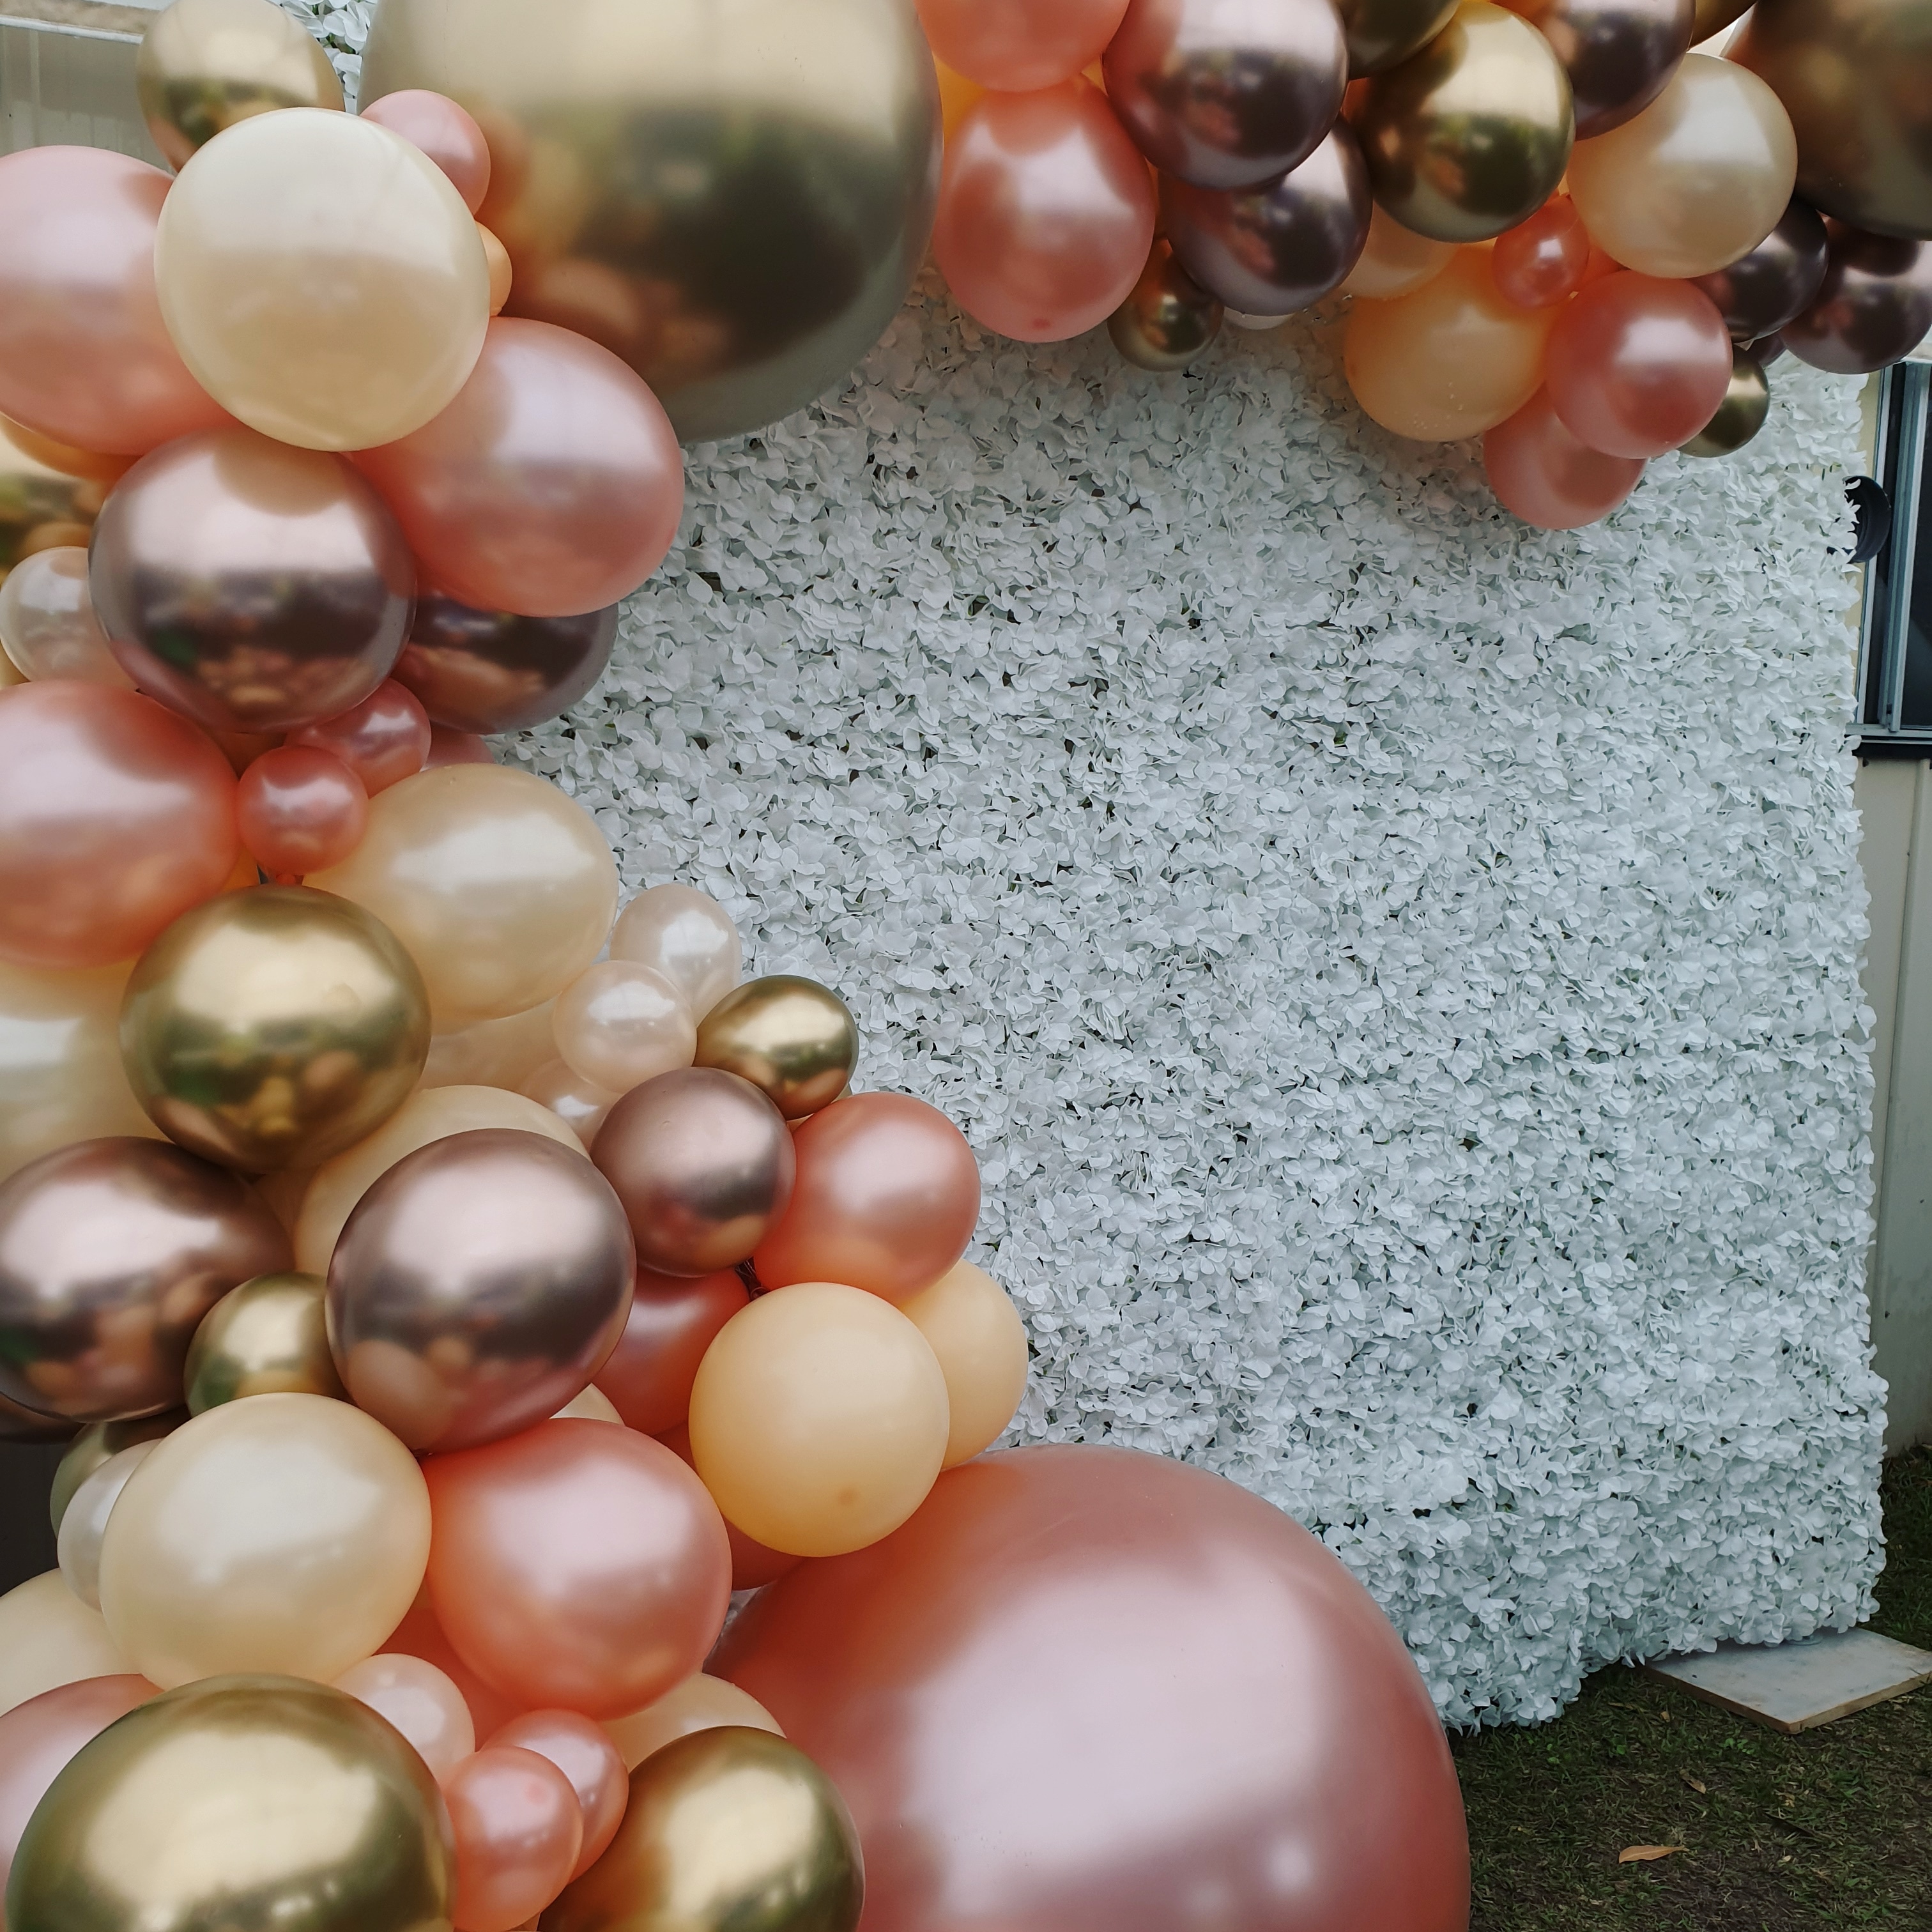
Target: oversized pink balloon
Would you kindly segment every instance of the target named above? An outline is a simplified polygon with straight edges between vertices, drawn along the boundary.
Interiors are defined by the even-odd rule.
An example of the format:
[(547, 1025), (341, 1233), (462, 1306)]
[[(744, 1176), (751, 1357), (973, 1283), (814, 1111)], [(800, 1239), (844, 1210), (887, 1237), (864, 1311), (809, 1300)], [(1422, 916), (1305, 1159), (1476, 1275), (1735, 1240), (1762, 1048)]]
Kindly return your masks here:
[(1560, 314), (1547, 341), (1545, 384), (1556, 414), (1580, 441), (1607, 454), (1646, 458), (1675, 449), (1706, 425), (1727, 392), (1732, 368), (1731, 346), (1721, 316), (1707, 295), (1689, 281), (1661, 279), (1624, 271), (1590, 284)]
[(582, 1838), (583, 1821), (570, 1780), (555, 1764), (533, 1751), (500, 1744), (478, 1750), (460, 1762), (442, 1781), (442, 1794), (450, 1815), (455, 1851), (456, 1883), (452, 1917), (458, 1932), (511, 1932), (550, 1903), (574, 1869)]
[(1516, 414), (1484, 434), (1483, 459), (1492, 488), (1504, 508), (1522, 522), (1546, 530), (1570, 530), (1600, 520), (1628, 498), (1641, 478), (1646, 466), (1643, 459), (1608, 455), (1581, 442), (1556, 415), (1546, 391), (1541, 389)]
[(262, 872), (278, 883), (297, 883), (308, 873), (340, 863), (353, 851), (366, 829), (368, 794), (357, 775), (332, 752), (290, 745), (266, 751), (249, 765), (237, 786), (237, 818), (243, 844)]
[(604, 1727), (574, 1712), (555, 1709), (528, 1712), (513, 1720), (488, 1741), (489, 1747), (514, 1747), (544, 1757), (562, 1772), (573, 1788), (583, 1819), (582, 1844), (571, 1877), (589, 1869), (609, 1844), (624, 1816), (628, 1796), (628, 1776), (623, 1759)]
[(1262, 1932), (1464, 1932), (1469, 1910), (1468, 1849), (1457, 1778), (1423, 1678), (1373, 1601), (1330, 1552), (1286, 1516), (1231, 1483), (1178, 1463), (1119, 1449), (1058, 1445), (982, 1456), (945, 1475), (904, 1527), (863, 1552), (806, 1563), (752, 1600), (709, 1666), (749, 1692), (836, 1783), (856, 1822), (865, 1855), (867, 1922), (896, 1932), (1162, 1932), (1206, 1925)]
[(1125, 298), (1142, 272), (1154, 235), (1156, 200), (1148, 168), (1100, 91), (1078, 77), (1030, 93), (987, 94), (968, 110), (946, 141), (932, 247), (934, 258), (958, 303), (988, 328), (1020, 340), (1048, 341), (1074, 337), (1102, 322)]
[(806, 1281), (838, 1282), (899, 1302), (933, 1283), (962, 1257), (976, 1221), (981, 1194), (976, 1162), (962, 1134), (940, 1111), (909, 1095), (870, 1092), (836, 1102), (806, 1120), (794, 1137), (797, 1174), (784, 1216), (754, 1251), (752, 1264), (767, 1288)]
[(1498, 293), (1514, 305), (1527, 309), (1546, 307), (1565, 298), (1582, 286), (1591, 254), (1590, 238), (1568, 196), (1558, 194), (1522, 224), (1498, 236), (1491, 254), (1492, 276)]
[(394, 678), (389, 678), (352, 709), (290, 732), (287, 743), (327, 751), (350, 767), (370, 796), (424, 768), (430, 746), (430, 724), (424, 709), (413, 692)]
[(194, 430), (229, 420), (190, 374), (165, 330), (155, 290), (153, 256), (156, 220), (171, 181), (163, 171), (124, 154), (90, 148), (44, 146), (0, 157), (0, 411), (33, 430), (86, 450), (136, 454)]
[(625, 1328), (615, 1348), (596, 1375), (594, 1384), (612, 1402), (628, 1426), (648, 1435), (662, 1436), (686, 1420), (693, 1383), (706, 1349), (726, 1322), (749, 1302), (749, 1292), (734, 1270), (698, 1276), (672, 1276), (640, 1268)]
[(1128, 0), (916, 0), (917, 10), (935, 57), (946, 66), (984, 88), (1016, 92), (1040, 89), (1069, 79), (1098, 60), (1120, 26)]
[(542, 322), (500, 317), (490, 322), (481, 358), (458, 398), (432, 422), (400, 440), (354, 456), (402, 523), (427, 581), (471, 606), (538, 616), (563, 616), (600, 610), (634, 591), (662, 562), (678, 529), (683, 490), (681, 453), (668, 417), (642, 380), (609, 351), (574, 333)]
[(386, 95), (361, 110), (361, 118), (379, 124), (404, 137), (428, 156), (451, 181), (472, 216), (480, 206), (490, 183), (492, 156), (482, 128), (468, 112), (447, 96), (426, 89), (404, 89)]
[(55, 679), (0, 690), (0, 958), (39, 967), (92, 967), (133, 957), (177, 916), (221, 890), (238, 853), (234, 774), (219, 748), (192, 724), (140, 693), (101, 685)]

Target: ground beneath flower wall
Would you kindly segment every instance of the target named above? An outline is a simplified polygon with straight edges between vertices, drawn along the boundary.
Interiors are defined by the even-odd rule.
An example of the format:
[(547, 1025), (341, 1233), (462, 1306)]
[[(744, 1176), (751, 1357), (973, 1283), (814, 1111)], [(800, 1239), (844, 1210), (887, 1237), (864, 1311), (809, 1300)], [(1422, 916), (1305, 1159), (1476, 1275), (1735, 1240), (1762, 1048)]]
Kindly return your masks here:
[[(1843, 1932), (1865, 1928), (1919, 1932), (1932, 1925), (1932, 1688), (1792, 1738), (1725, 1712), (1630, 1670), (1618, 1666), (1596, 1673), (1563, 1717), (1543, 1726), (1466, 1733), (1454, 1746), (1470, 1822), (1475, 1888), (1473, 1932)], [(1883, 1490), (1887, 1555), (1873, 1628), (1902, 1640), (1932, 1648), (1932, 1450), (1920, 1449), (1890, 1465)], [(1628, 1846), (1667, 1844), (1685, 1849), (1654, 1862), (1619, 1865), (1617, 1855)]]

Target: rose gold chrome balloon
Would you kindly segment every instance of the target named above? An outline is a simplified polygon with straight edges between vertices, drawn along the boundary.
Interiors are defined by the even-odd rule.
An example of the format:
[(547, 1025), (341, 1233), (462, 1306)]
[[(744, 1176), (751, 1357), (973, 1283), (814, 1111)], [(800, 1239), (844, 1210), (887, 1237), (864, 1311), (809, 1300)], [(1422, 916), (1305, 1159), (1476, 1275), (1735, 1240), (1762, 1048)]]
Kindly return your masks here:
[(1702, 430), (1680, 447), (1683, 454), (1696, 458), (1712, 458), (1731, 454), (1752, 440), (1767, 418), (1771, 395), (1762, 363), (1745, 348), (1734, 345), (1732, 375), (1723, 401)]
[(1228, 191), (1202, 189), (1172, 178), (1162, 182), (1162, 204), (1166, 233), (1179, 261), (1196, 281), (1228, 306), (1250, 314), (1286, 314), (1308, 306), (1336, 287), (1352, 269), (1367, 240), (1372, 207), (1368, 176), (1354, 134), (1346, 123), (1338, 122), (1309, 157), (1291, 172), (1257, 188)]
[(1586, 140), (1609, 131), (1631, 118), (1659, 94), (1692, 44), (1694, 0), (1502, 0), (1510, 10), (1532, 22), (1550, 43), (1571, 84), (1576, 140)]
[(343, 1227), (328, 1268), (328, 1313), (330, 1342), (350, 1396), (415, 1450), (442, 1452), (494, 1441), (550, 1416), (591, 1381), (622, 1334), (635, 1268), (632, 1241), (618, 1198), (586, 1159), (542, 1136), (511, 1130), (478, 1130), (440, 1139), (396, 1162), (362, 1197)]
[(234, 1175), (166, 1142), (112, 1137), (75, 1144), (28, 1165), (0, 1186), (0, 1392), (30, 1407), (83, 1423), (154, 1413), (180, 1403), (185, 1354), (201, 1318), (220, 1297), (243, 1280), (290, 1265), (288, 1238), (269, 1210)]
[(616, 635), (618, 611), (614, 604), (579, 616), (542, 619), (476, 609), (438, 593), (419, 598), (410, 637), (394, 667), (394, 677), (416, 693), (429, 716), (438, 724), (470, 733), (494, 733), (525, 728), (562, 714), (586, 693), (603, 672)]
[[(868, 1922), (898, 1932), (1169, 1932), (1190, 1923), (1270, 1932), (1465, 1932), (1470, 1906), (1468, 1844), (1455, 1770), (1427, 1689), (1394, 1628), (1338, 1559), (1286, 1516), (1229, 1482), (1177, 1462), (1117, 1449), (1064, 1445), (989, 1455), (946, 1474), (909, 1524), (868, 1550), (803, 1565), (757, 1598), (724, 1636), (711, 1668), (750, 1692), (832, 1780), (851, 1808), (865, 1854)], [(602, 1924), (566, 1910), (596, 1874), (560, 1900), (553, 1932), (592, 1932)]]
[(598, 1860), (620, 1824), (628, 1800), (627, 1768), (609, 1734), (601, 1725), (573, 1712), (554, 1709), (530, 1712), (515, 1718), (487, 1740), (488, 1748), (518, 1748), (543, 1756), (563, 1773), (574, 1790), (582, 1817), (582, 1841), (576, 1863), (568, 1876), (575, 1878)]
[(614, 1106), (594, 1143), (592, 1157), (622, 1202), (636, 1240), (640, 1265), (669, 1275), (706, 1275), (746, 1259), (784, 1212), (792, 1193), (795, 1166), (793, 1141), (777, 1108), (760, 1090), (730, 1072), (695, 1066), (661, 1075), (631, 1090)]
[(1456, 10), (1459, 0), (1338, 0), (1336, 10), (1342, 24), (1349, 58), (1351, 80), (1377, 73), (1395, 65), (1423, 47), (1445, 26)]
[(1925, 242), (1863, 232), (1835, 222), (1830, 224), (1829, 261), (1820, 289), (1809, 308), (1777, 332), (1792, 354), (1814, 367), (1840, 374), (1868, 374), (1898, 360), (1922, 341), (1932, 326), (1932, 249)]
[(1179, 264), (1167, 239), (1156, 238), (1138, 282), (1108, 321), (1109, 335), (1124, 361), (1156, 374), (1184, 368), (1202, 353), (1218, 335), (1226, 313), (1224, 304), (1201, 287)]
[(112, 491), (98, 522), (91, 551), (90, 580), (96, 614), (124, 667), (141, 687), (214, 731), (281, 732), (341, 712), (368, 698), (386, 675), (405, 638), (415, 586), (415, 568), (400, 529), (370, 486), (342, 457), (291, 448), (237, 426), (180, 439), (137, 464)]
[(405, 89), (374, 100), (361, 110), (362, 116), (400, 135), (426, 154), (449, 178), (472, 216), (480, 206), (490, 184), (492, 158), (482, 128), (465, 109), (447, 96), (425, 89)]
[(596, 1385), (611, 1400), (626, 1426), (644, 1433), (662, 1437), (683, 1423), (687, 1415), (692, 1387), (704, 1353), (719, 1330), (749, 1300), (749, 1292), (735, 1271), (724, 1270), (701, 1276), (670, 1276), (640, 1268), (623, 1334), (596, 1376)]
[(369, 796), (422, 770), (429, 748), (430, 724), (421, 702), (400, 681), (387, 678), (358, 704), (329, 718), (298, 728), (288, 735), (289, 745), (328, 751), (345, 764), (358, 778)]
[(1828, 238), (1825, 222), (1807, 203), (1794, 199), (1770, 234), (1745, 255), (1712, 274), (1694, 278), (1718, 308), (1734, 340), (1747, 344), (1780, 329), (1810, 305), (1822, 284), (1828, 264)]
[(835, 1101), (849, 1084), (857, 1060), (859, 1042), (856, 1024), (844, 1004), (826, 987), (796, 975), (771, 975), (740, 985), (710, 1008), (698, 1029), (694, 1064), (735, 1073), (763, 1091), (788, 1120), (806, 1117)]

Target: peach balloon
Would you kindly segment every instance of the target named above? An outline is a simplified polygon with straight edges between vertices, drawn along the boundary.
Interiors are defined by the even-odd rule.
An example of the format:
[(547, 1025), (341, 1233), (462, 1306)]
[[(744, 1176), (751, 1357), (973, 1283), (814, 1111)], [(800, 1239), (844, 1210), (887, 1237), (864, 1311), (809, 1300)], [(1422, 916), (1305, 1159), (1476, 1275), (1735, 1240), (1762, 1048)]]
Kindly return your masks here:
[[(732, 1588), (734, 1593), (759, 1588), (788, 1573), (804, 1559), (797, 1556), (776, 1550), (752, 1538), (727, 1519), (725, 1526), (730, 1549)], [(688, 1427), (681, 1424), (657, 1438), (689, 1466), (695, 1467)]]
[(1042, 88), (1072, 77), (1099, 59), (1120, 26), (1127, 0), (916, 0), (920, 19), (937, 61), (984, 88), (1018, 93)]
[(289, 745), (325, 750), (334, 754), (352, 770), (371, 796), (422, 770), (430, 749), (430, 725), (421, 701), (404, 686), (392, 678), (383, 680), (369, 696), (347, 711), (290, 731), (286, 741)]
[(403, 1734), (440, 1782), (476, 1750), (474, 1718), (458, 1685), (446, 1672), (424, 1659), (404, 1652), (382, 1652), (356, 1663), (334, 1681), (336, 1687), (376, 1711)]
[(433, 1666), (457, 1687), (472, 1717), (476, 1738), (487, 1738), (519, 1713), (518, 1706), (489, 1685), (456, 1654), (435, 1616), (426, 1583), (402, 1620), (381, 1646), (382, 1654), (410, 1655)]
[(580, 1078), (614, 1096), (662, 1072), (692, 1065), (696, 1046), (696, 1022), (681, 991), (660, 972), (636, 962), (614, 959), (590, 966), (558, 995), (553, 1023), (559, 1053)]
[(900, 1304), (902, 1311), (927, 1339), (939, 1363), (948, 1393), (950, 1426), (944, 1466), (950, 1469), (988, 1448), (1010, 1424), (1024, 1392), (1030, 1357), (1028, 1334), (1018, 1310), (1005, 1289), (975, 1264), (962, 1260), (932, 1285)]
[(56, 680), (0, 691), (0, 957), (31, 966), (74, 968), (104, 965), (136, 955), (176, 916), (220, 890), (238, 856), (235, 778), (220, 751), (193, 725), (143, 694), (104, 686)]
[(688, 1414), (691, 1390), (704, 1353), (725, 1324), (750, 1301), (749, 1292), (734, 1270), (693, 1277), (670, 1276), (640, 1268), (626, 1328), (615, 1349), (596, 1378), (596, 1384), (612, 1400), (627, 1426), (658, 1437), (683, 1423)]
[(520, 1083), (519, 1091), (550, 1110), (570, 1129), (586, 1151), (620, 1094), (585, 1081), (562, 1058), (554, 1058), (542, 1064)]
[(729, 1551), (722, 1521), (703, 1484), (664, 1446), (630, 1430), (576, 1419), (547, 1421), (503, 1441), (431, 1458), (426, 1468), (436, 1526), (428, 1574), (435, 1614), (457, 1653), (492, 1685), (527, 1708), (557, 1706), (602, 1718), (638, 1710), (699, 1666), (719, 1630), (730, 1595)]
[(1498, 290), (1508, 302), (1523, 309), (1544, 308), (1562, 301), (1582, 286), (1591, 254), (1591, 239), (1569, 196), (1556, 195), (1526, 220), (1497, 238), (1492, 253), (1492, 273)]
[(225, 422), (224, 412), (196, 382), (166, 334), (155, 288), (154, 260), (156, 224), (172, 183), (166, 172), (130, 156), (88, 147), (30, 146), (0, 158), (0, 410), (30, 429), (87, 451), (139, 454), (185, 433)]
[(1366, 242), (1353, 268), (1340, 286), (1340, 292), (1372, 300), (1389, 300), (1412, 292), (1438, 274), (1456, 251), (1455, 244), (1420, 236), (1403, 227), (1378, 206), (1372, 211)]
[(786, 1212), (752, 1256), (760, 1282), (770, 1288), (806, 1280), (842, 1282), (896, 1302), (932, 1285), (960, 1258), (976, 1223), (981, 1195), (976, 1162), (962, 1134), (941, 1112), (910, 1095), (873, 1092), (838, 1100), (812, 1116), (794, 1136), (796, 1175)]
[(272, 882), (292, 883), (345, 860), (359, 842), (366, 826), (369, 797), (359, 778), (342, 760), (328, 751), (290, 745), (267, 750), (248, 766), (238, 782), (236, 805), (238, 824), (244, 847)]
[(1707, 425), (1726, 394), (1732, 370), (1732, 347), (1720, 315), (1707, 295), (1688, 282), (1624, 272), (1594, 284), (1561, 312), (1547, 344), (1545, 380), (1550, 404), (1566, 427), (1586, 446), (1615, 456), (1647, 458), (1675, 449)]
[(738, 983), (742, 964), (742, 944), (734, 925), (718, 902), (704, 892), (676, 883), (650, 887), (625, 906), (610, 935), (610, 952), (612, 959), (632, 962), (658, 971), (684, 994), (694, 1020), (701, 1021), (713, 1004)]
[(361, 110), (361, 118), (386, 127), (421, 150), (446, 175), (472, 217), (483, 200), (491, 176), (491, 154), (482, 128), (466, 110), (446, 95), (425, 89), (404, 89), (382, 97)]
[(133, 682), (115, 657), (94, 612), (88, 584), (88, 557), (84, 546), (62, 544), (33, 553), (15, 566), (0, 583), (0, 646), (10, 664), (28, 680), (61, 676), (133, 689)]
[(484, 248), (489, 278), (490, 315), (494, 317), (502, 313), (514, 286), (514, 267), (507, 249), (493, 230), (479, 223), (477, 230)]
[(547, 1002), (524, 1012), (433, 1036), (422, 1083), (426, 1088), (462, 1084), (490, 1086), (514, 1091), (555, 1052), (551, 1025), (552, 1003)]
[(126, 1672), (129, 1667), (99, 1611), (74, 1595), (57, 1568), (31, 1578), (0, 1597), (0, 1714), (8, 1712), (43, 1693), (83, 1679)]
[(609, 1721), (604, 1726), (628, 1769), (632, 1769), (657, 1750), (682, 1736), (704, 1730), (731, 1726), (761, 1730), (780, 1736), (784, 1733), (768, 1712), (746, 1692), (721, 1678), (700, 1674), (684, 1681), (653, 1704), (630, 1716)]
[(583, 1820), (570, 1780), (548, 1758), (520, 1748), (493, 1744), (468, 1756), (442, 1783), (454, 1838), (456, 1882), (452, 1918), (458, 1932), (512, 1932), (552, 1901), (575, 1868), (583, 1835)]
[(1570, 530), (1598, 521), (1616, 509), (1633, 491), (1646, 469), (1642, 459), (1608, 455), (1582, 442), (1558, 417), (1546, 390), (1541, 390), (1514, 416), (1485, 434), (1483, 446), (1484, 465), (1492, 488), (1505, 509), (1522, 522), (1546, 530)]
[(628, 1799), (627, 1767), (610, 1734), (602, 1726), (575, 1712), (555, 1709), (530, 1712), (513, 1720), (488, 1739), (487, 1748), (514, 1748), (530, 1751), (550, 1761), (570, 1780), (582, 1817), (582, 1844), (570, 1876), (574, 1878), (595, 1862), (610, 1843), (623, 1817)]
[(804, 1556), (831, 1556), (862, 1548), (892, 1532), (919, 1508), (941, 1469), (950, 1432), (946, 1382), (930, 1344), (906, 1316), (878, 1297), (842, 1284), (813, 1281), (762, 1297), (731, 1320), (708, 1350), (693, 1386), (688, 1426), (694, 1461), (705, 1486), (729, 1520), (770, 1549)]
[(959, 304), (988, 329), (1022, 341), (1052, 341), (1076, 337), (1107, 319), (1138, 281), (1154, 238), (1156, 208), (1151, 174), (1101, 92), (1078, 77), (1034, 92), (988, 94), (964, 113), (944, 151), (932, 254)]
[(361, 903), (388, 926), (422, 968), (439, 1030), (522, 1012), (556, 994), (596, 958), (610, 932), (619, 884), (609, 844), (589, 814), (556, 787), (528, 772), (465, 764), (422, 772), (389, 787), (372, 800), (367, 833), (348, 861), (310, 876), (309, 884)]
[(684, 501), (682, 455), (668, 416), (644, 382), (611, 352), (572, 332), (539, 321), (499, 317), (492, 321), (474, 371), (449, 406), (414, 434), (356, 458), (401, 521), (426, 578), (460, 602), (482, 609), (554, 617), (598, 610), (633, 592), (659, 565), (675, 537)]
[(1522, 310), (1504, 299), (1495, 286), (1487, 248), (1466, 248), (1433, 279), (1408, 295), (1388, 302), (1357, 302), (1348, 318), (1344, 338), (1344, 370), (1349, 386), (1364, 412), (1392, 433), (1420, 442), (1451, 442), (1480, 433), (1514, 413), (1540, 385), (1544, 345), (1556, 317), (1554, 309)]

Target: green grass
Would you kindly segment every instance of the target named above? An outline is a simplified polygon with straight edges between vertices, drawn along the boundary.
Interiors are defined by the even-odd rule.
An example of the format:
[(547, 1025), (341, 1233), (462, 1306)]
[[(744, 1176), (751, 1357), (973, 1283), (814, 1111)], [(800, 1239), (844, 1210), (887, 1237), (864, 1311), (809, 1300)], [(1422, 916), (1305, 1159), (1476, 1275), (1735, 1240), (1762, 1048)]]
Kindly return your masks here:
[[(1796, 1737), (1785, 1737), (1619, 1666), (1597, 1673), (1562, 1718), (1544, 1726), (1473, 1733), (1455, 1742), (1472, 1840), (1474, 1932), (1923, 1932), (1932, 1928), (1932, 1688)], [(1883, 1487), (1888, 1556), (1874, 1628), (1932, 1649), (1932, 1451), (1919, 1450), (1890, 1465)], [(1624, 1846), (1668, 1844), (1686, 1848), (1655, 1863), (1618, 1864)]]

